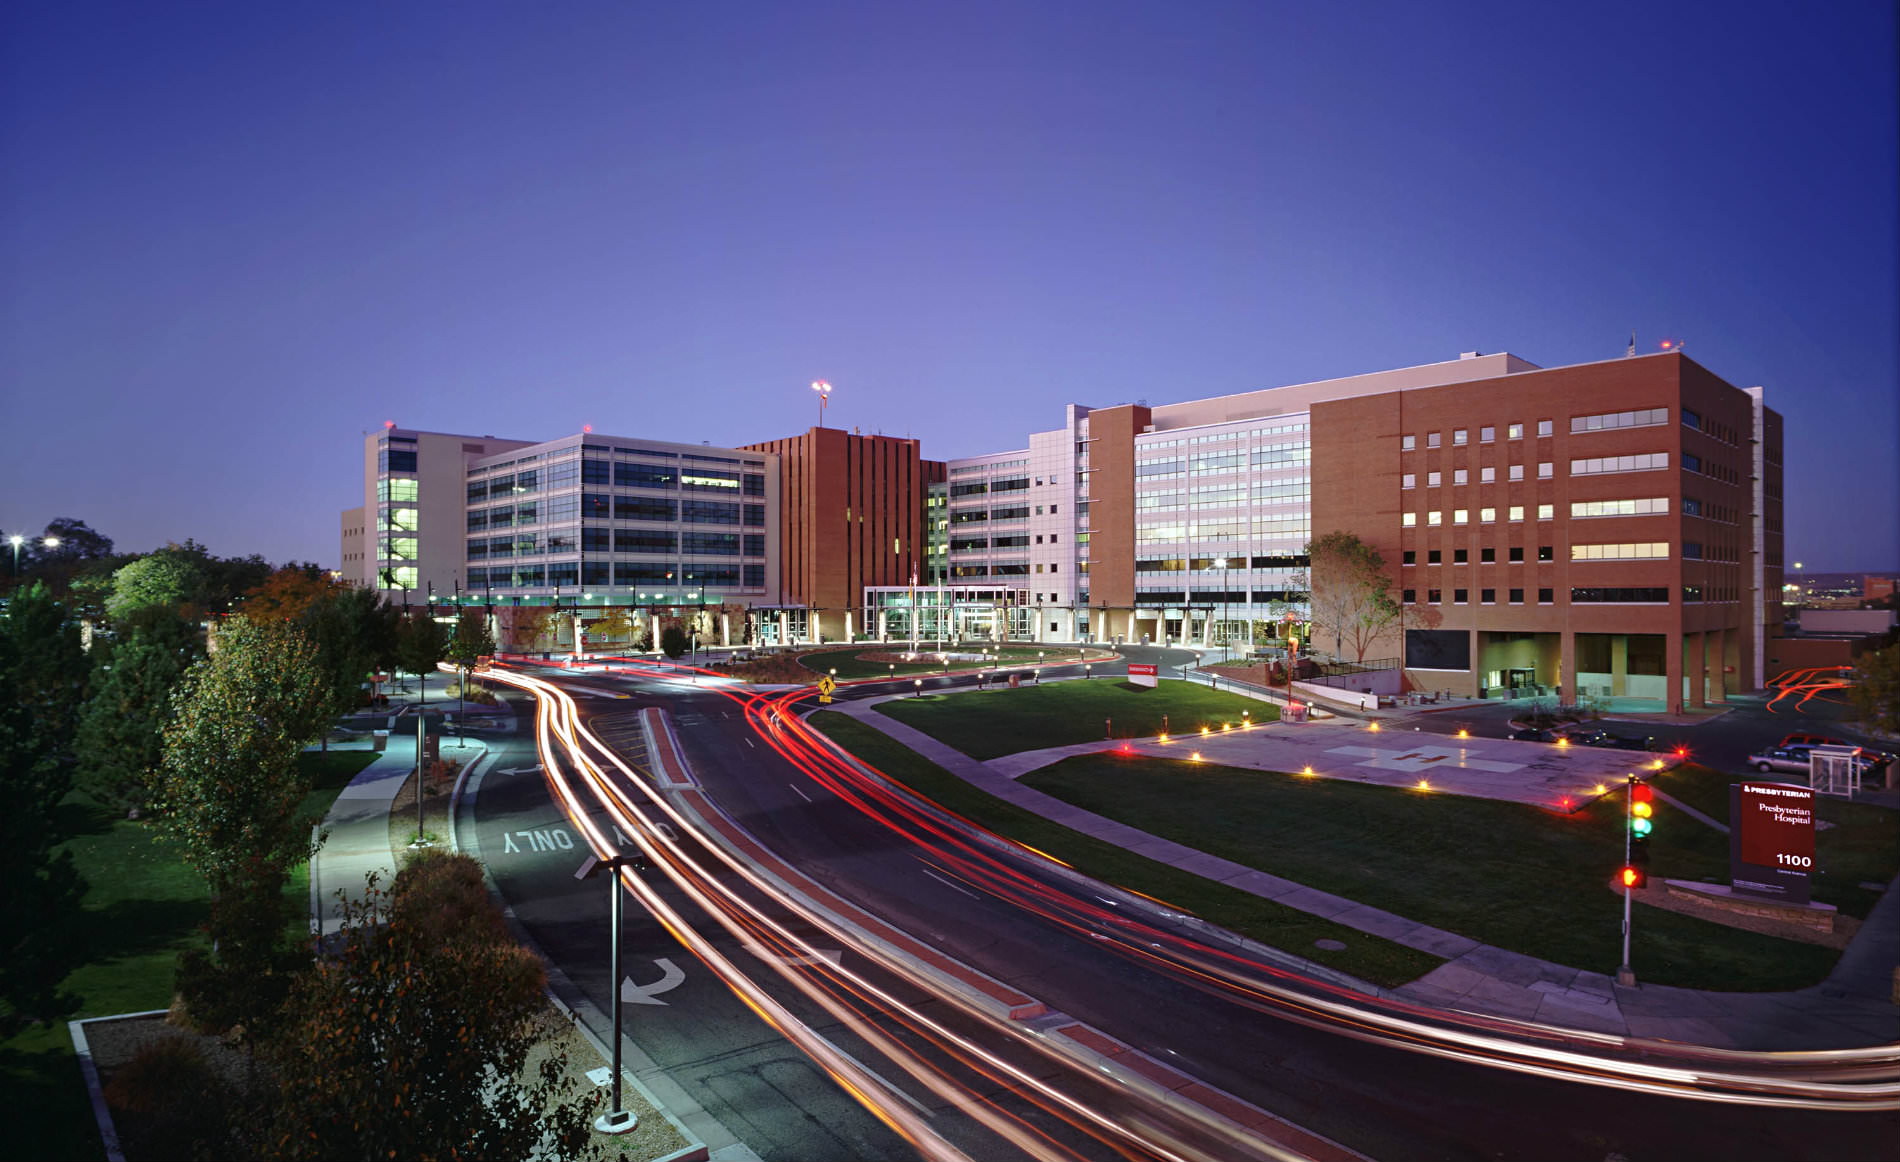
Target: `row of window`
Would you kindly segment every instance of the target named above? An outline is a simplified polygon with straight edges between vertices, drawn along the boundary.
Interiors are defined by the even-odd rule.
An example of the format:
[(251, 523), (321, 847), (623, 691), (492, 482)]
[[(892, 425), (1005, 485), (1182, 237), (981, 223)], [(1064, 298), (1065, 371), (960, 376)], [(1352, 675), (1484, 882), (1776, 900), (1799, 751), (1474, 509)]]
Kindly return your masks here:
[[(1525, 559), (1525, 547), (1515, 546), (1507, 549), (1509, 563), (1522, 563)], [(1496, 563), (1496, 549), (1489, 547), (1479, 549), (1479, 564)], [(1536, 561), (1549, 562), (1554, 560), (1554, 550), (1552, 546), (1538, 546)], [(1452, 549), (1452, 564), (1469, 564), (1468, 549)], [(1443, 562), (1441, 549), (1426, 550), (1426, 565), (1437, 565)], [(1417, 562), (1417, 551), (1405, 550), (1402, 554), (1402, 566), (1414, 566)]]
[[(1609, 604), (1665, 604), (1669, 602), (1669, 589), (1665, 587), (1579, 587), (1570, 590), (1570, 602), (1574, 604), (1604, 603)], [(1526, 589), (1512, 588), (1507, 590), (1507, 604), (1524, 604)], [(1537, 603), (1541, 605), (1554, 604), (1554, 589), (1540, 587), (1537, 591)], [(1452, 605), (1469, 604), (1469, 589), (1452, 589)], [(1491, 588), (1480, 589), (1480, 604), (1489, 605), (1496, 604), (1496, 590)], [(1426, 604), (1443, 604), (1443, 589), (1426, 590)], [(1402, 592), (1402, 604), (1417, 605), (1417, 590), (1405, 588)]]
[[(1498, 510), (1494, 507), (1483, 507), (1478, 510), (1478, 521), (1483, 524), (1496, 523)], [(1470, 523), (1471, 511), (1463, 508), (1451, 510), (1452, 525), (1465, 525)], [(1545, 521), (1554, 520), (1554, 504), (1538, 504), (1536, 508), (1536, 520)], [(1440, 510), (1430, 510), (1425, 513), (1427, 527), (1441, 527), (1444, 523), (1444, 513)], [(1526, 507), (1521, 505), (1507, 506), (1507, 521), (1520, 522), (1525, 519)], [(1401, 527), (1413, 528), (1418, 526), (1418, 514), (1413, 512), (1401, 513)]]
[[(1479, 428), (1479, 443), (1494, 443), (1498, 432), (1495, 426), (1486, 425)], [(1524, 423), (1511, 423), (1506, 426), (1506, 438), (1510, 440), (1522, 439), (1524, 435)], [(1470, 429), (1461, 429), (1452, 430), (1452, 446), (1463, 446), (1469, 443)], [(1426, 432), (1425, 448), (1439, 448), (1442, 444), (1442, 436), (1439, 431)], [(1552, 436), (1553, 432), (1553, 420), (1540, 420), (1537, 424), (1537, 436), (1542, 437)], [(1417, 436), (1404, 434), (1401, 438), (1401, 451), (1414, 451), (1417, 447)]]
[[(1002, 522), (1006, 521), (1027, 520), (1032, 510), (1027, 506), (987, 509), (972, 509), (953, 512), (949, 519), (949, 524), (961, 524), (991, 521)], [(1059, 505), (1046, 505), (1049, 514), (1053, 515), (1058, 513)], [(1045, 506), (1034, 506), (1034, 515), (1044, 515)]]
[(1277, 570), (1305, 568), (1310, 560), (1305, 554), (1274, 554), (1253, 556), (1178, 558), (1138, 558), (1135, 567), (1137, 573), (1150, 572), (1220, 572), (1228, 570)]
[(1277, 603), (1303, 603), (1309, 599), (1307, 591), (1286, 589), (1218, 590), (1141, 590), (1136, 592), (1137, 604), (1143, 606), (1195, 604), (1226, 604), (1233, 605)]
[(545, 534), (518, 533), (511, 536), (469, 539), (464, 549), (467, 560), (502, 557), (568, 553), (566, 552), (668, 554), (763, 557), (767, 554), (764, 534), (693, 532), (672, 532), (584, 528), (577, 539), (572, 530)]
[(661, 564), (636, 564), (623, 562), (591, 561), (496, 567), (468, 567), (468, 588), (541, 588), (555, 586), (598, 586), (683, 588), (731, 588), (762, 589), (765, 584), (765, 566), (761, 564), (729, 565), (690, 565), (671, 567)]

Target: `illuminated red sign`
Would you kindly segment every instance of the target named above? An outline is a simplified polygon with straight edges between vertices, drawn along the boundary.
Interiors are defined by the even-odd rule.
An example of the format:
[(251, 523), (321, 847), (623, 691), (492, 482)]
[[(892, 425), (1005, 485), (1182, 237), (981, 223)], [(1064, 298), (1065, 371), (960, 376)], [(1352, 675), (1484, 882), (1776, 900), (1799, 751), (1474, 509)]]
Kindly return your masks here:
[(1805, 904), (1809, 898), (1809, 876), (1814, 866), (1815, 846), (1814, 792), (1809, 788), (1786, 784), (1745, 781), (1731, 785), (1731, 879), (1735, 892)]

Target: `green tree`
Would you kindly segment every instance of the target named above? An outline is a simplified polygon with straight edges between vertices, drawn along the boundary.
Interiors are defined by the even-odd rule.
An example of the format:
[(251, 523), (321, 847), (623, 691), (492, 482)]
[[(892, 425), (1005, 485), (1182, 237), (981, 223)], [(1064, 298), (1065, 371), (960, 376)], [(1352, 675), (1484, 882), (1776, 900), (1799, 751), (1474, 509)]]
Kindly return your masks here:
[(162, 826), (180, 842), (184, 857), (208, 882), (212, 896), (210, 929), (217, 945), (213, 958), (189, 953), (181, 964), (180, 984), (191, 1007), (214, 1027), (252, 1020), (271, 1011), (287, 983), (282, 889), (290, 867), (310, 857), (313, 819), (299, 810), (311, 781), (297, 769), (296, 756), (325, 726), (329, 698), (313, 644), (299, 631), (286, 623), (258, 624), (237, 616), (226, 621), (216, 634), (211, 653), (187, 670), (173, 697), (174, 719), (164, 732), (163, 756), (152, 799)]
[(67, 852), (54, 852), (59, 839), (54, 811), (72, 784), (71, 752), (77, 709), (88, 669), (77, 627), (64, 608), (37, 582), (14, 594), (0, 618), (0, 1038), (34, 1021), (50, 1021), (70, 1011), (75, 1003), (59, 986), (81, 955), (76, 922), (84, 886)]
[(446, 656), (465, 669), (473, 665), (476, 658), (493, 655), (496, 651), (496, 644), (487, 624), (487, 617), (485, 613), (471, 611), (462, 613), (458, 618), (455, 630), (446, 647)]
[(115, 620), (126, 618), (139, 609), (156, 605), (178, 608), (195, 604), (205, 585), (201, 561), (194, 555), (174, 545), (137, 559), (121, 567), (113, 576), (112, 592), (106, 603), (106, 612)]
[(439, 623), (422, 613), (417, 613), (402, 621), (398, 626), (396, 641), (396, 658), (401, 669), (420, 678), (436, 669), (437, 665), (448, 656), (449, 637)]
[(1311, 615), (1315, 630), (1332, 635), (1335, 656), (1341, 656), (1344, 646), (1352, 646), (1357, 661), (1363, 661), (1367, 650), (1398, 618), (1400, 609), (1391, 597), (1382, 554), (1351, 533), (1335, 530), (1308, 544)]
[(660, 636), (660, 648), (668, 659), (678, 659), (688, 650), (689, 641), (686, 632), (676, 620), (663, 625)]
[(374, 590), (359, 588), (337, 589), (307, 607), (298, 622), (317, 647), (320, 662), (330, 694), (332, 718), (353, 711), (359, 704), (363, 680), (373, 671), (394, 668), (399, 612)]
[(545, 971), (537, 957), (510, 941), (483, 882), (480, 866), (467, 856), (430, 851), (409, 862), (386, 895), (372, 884), (362, 904), (347, 904), (335, 955), (321, 961), (302, 978), (266, 1051), (280, 1086), (280, 1108), (269, 1118), (256, 1151), (265, 1158), (567, 1158), (587, 1153), (598, 1093), (562, 1082), (566, 1057), (556, 1052), (530, 1068), (530, 1051), (553, 1030), (544, 1005)]
[(1891, 646), (1862, 654), (1856, 663), (1851, 695), (1860, 715), (1861, 722), (1869, 728), (1890, 733), (1900, 731), (1900, 646)]
[(78, 785), (99, 802), (130, 810), (142, 807), (163, 753), (163, 729), (173, 720), (172, 693), (187, 669), (205, 653), (198, 627), (166, 606), (147, 606), (119, 627), (119, 639), (95, 667), (91, 696), (80, 718), (76, 745)]

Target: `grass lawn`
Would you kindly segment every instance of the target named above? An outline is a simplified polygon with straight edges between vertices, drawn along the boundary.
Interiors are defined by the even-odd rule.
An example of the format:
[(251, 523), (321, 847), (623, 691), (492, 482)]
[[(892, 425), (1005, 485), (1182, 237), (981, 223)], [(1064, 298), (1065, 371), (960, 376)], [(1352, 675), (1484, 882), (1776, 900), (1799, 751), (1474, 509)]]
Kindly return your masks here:
[[(1248, 894), (1097, 840), (981, 792), (878, 731), (843, 714), (822, 711), (810, 718), (813, 725), (897, 782), (988, 829), (1060, 859), (1085, 875), (1148, 895), (1249, 938), (1377, 984), (1393, 987), (1418, 978), (1442, 963), (1441, 959)], [(1345, 950), (1328, 951), (1313, 946), (1322, 937), (1345, 943)]]
[[(1881, 894), (1858, 886), (1865, 881), (1885, 885), (1893, 879), (1900, 864), (1900, 811), (1816, 794), (1816, 818), (1820, 824), (1833, 824), (1816, 831), (1817, 865), (1810, 879), (1812, 898), (1835, 906), (1846, 914), (1865, 918)], [(1800, 782), (1796, 776), (1738, 776), (1688, 764), (1659, 785), (1665, 791), (1720, 822), (1729, 823), (1729, 785), (1743, 781)]]
[[(1525, 805), (1165, 759), (1080, 756), (1026, 775), (1022, 782), (1076, 805), (1213, 854), (1494, 945), (1574, 967), (1613, 974), (1620, 960), (1620, 905), (1608, 885), (1623, 856), (1624, 806), (1614, 795), (1568, 817)], [(1838, 958), (1834, 950), (1744, 931), (1657, 909), (1640, 908), (1635, 915), (1632, 965), (1640, 979), (1653, 983), (1737, 991), (1785, 990), (1819, 983)], [(1659, 801), (1650, 870), (1653, 877), (1727, 882), (1727, 837)], [(1695, 780), (1664, 774), (1657, 785), (1672, 795)]]
[[(202, 879), (183, 862), (177, 850), (149, 822), (128, 820), (75, 793), (60, 808), (59, 824), (88, 888), (85, 899), (84, 962), (69, 975), (65, 987), (80, 998), (79, 1018), (164, 1008), (171, 1003), (178, 954), (202, 944), (209, 899)], [(101, 1157), (103, 1152), (67, 1028), (63, 1022), (49, 1028), (31, 1029), (0, 1044), (0, 1080), (8, 1107), (24, 1115), (13, 1122), (11, 1156), (53, 1158)], [(298, 762), (319, 780), (305, 804), (326, 809), (344, 785), (374, 757), (360, 751), (304, 754)], [(298, 867), (285, 891), (286, 908), (307, 913), (308, 868)]]
[(879, 704), (876, 709), (976, 759), (986, 760), (1020, 752), (1103, 739), (1152, 736), (1167, 730), (1179, 735), (1197, 732), (1204, 724), (1218, 730), (1223, 723), (1239, 724), (1245, 711), (1258, 722), (1278, 720), (1278, 706), (1182, 681), (1165, 679), (1154, 688), (1140, 688), (1119, 680), (1065, 681), (1016, 689), (904, 698)]
[[(908, 643), (862, 643), (850, 648), (815, 651), (800, 655), (799, 662), (816, 675), (835, 671), (840, 680), (942, 673), (946, 668), (927, 647), (921, 647), (920, 660), (913, 663), (896, 659), (909, 650)], [(1038, 662), (1038, 648), (1004, 647), (998, 656), (1002, 667), (1032, 665)], [(1081, 651), (1068, 648), (1041, 647), (1042, 662), (1077, 661), (1083, 656)], [(969, 670), (978, 663), (952, 659), (947, 666), (953, 670)], [(980, 644), (948, 648), (955, 652), (981, 652)]]

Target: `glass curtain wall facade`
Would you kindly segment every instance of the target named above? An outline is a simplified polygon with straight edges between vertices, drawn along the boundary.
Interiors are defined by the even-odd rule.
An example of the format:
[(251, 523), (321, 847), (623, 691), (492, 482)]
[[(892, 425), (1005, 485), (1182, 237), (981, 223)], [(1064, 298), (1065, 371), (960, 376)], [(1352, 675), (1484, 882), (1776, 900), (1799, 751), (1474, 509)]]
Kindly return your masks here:
[(1307, 544), (1311, 538), (1311, 451), (1308, 416), (1304, 414), (1139, 435), (1135, 441), (1136, 631), (1158, 641), (1230, 644), (1239, 649), (1264, 639), (1289, 617), (1302, 622), (1307, 615)]
[(777, 579), (776, 465), (769, 455), (708, 447), (606, 438), (590, 434), (526, 447), (470, 463), (465, 482), (465, 550), (469, 590), (530, 605), (577, 594), (617, 604), (672, 606), (720, 603), (763, 604), (775, 598)]

